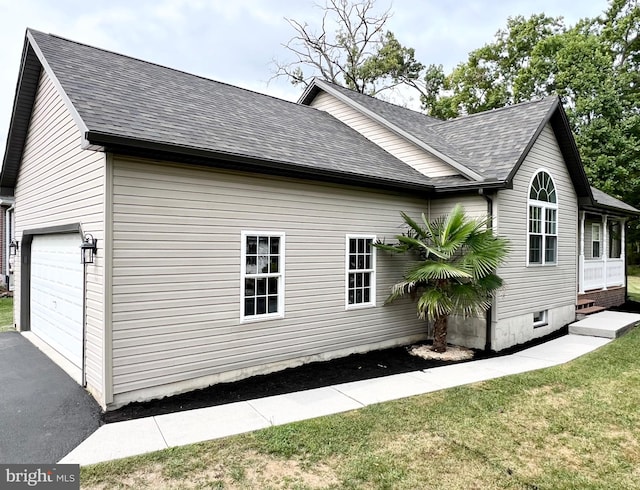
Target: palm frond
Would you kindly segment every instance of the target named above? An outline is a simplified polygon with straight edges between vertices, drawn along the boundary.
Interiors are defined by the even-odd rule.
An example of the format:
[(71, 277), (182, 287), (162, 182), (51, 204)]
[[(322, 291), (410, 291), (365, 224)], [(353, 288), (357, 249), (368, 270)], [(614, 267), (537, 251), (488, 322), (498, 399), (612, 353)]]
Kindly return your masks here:
[(425, 261), (412, 268), (406, 273), (405, 278), (408, 280), (416, 282), (427, 282), (433, 280), (445, 280), (459, 278), (472, 278), (473, 276), (465, 269), (459, 267), (455, 264), (445, 262)]
[(452, 285), (450, 289), (450, 293), (452, 304), (452, 311), (457, 314), (468, 317), (474, 315), (478, 315), (487, 310), (492, 305), (492, 295), (481, 288), (479, 288), (473, 283), (458, 283)]
[(472, 243), (462, 258), (462, 263), (470, 270), (474, 271), (474, 277), (481, 277), (491, 273), (503, 262), (508, 250), (507, 242), (503, 239), (499, 239), (490, 234), (483, 233), (482, 239), (475, 236), (473, 245)]
[[(425, 229), (421, 226), (407, 214), (403, 212), (400, 213), (402, 217), (405, 222), (417, 237), (424, 239), (428, 237)], [(424, 214), (422, 214), (423, 220), (424, 218)]]
[(397, 237), (398, 245), (379, 248), (391, 251), (418, 251), (421, 260), (406, 271), (402, 281), (394, 285), (387, 303), (409, 294), (412, 298), (418, 294), (417, 311), (419, 318), (446, 316), (455, 313), (468, 316), (478, 314), (490, 307), (495, 291), (502, 286), (502, 280), (494, 273), (508, 253), (508, 243), (505, 239), (494, 236), (491, 229), (487, 227), (488, 222), (487, 218), (469, 219), (461, 205), (456, 205), (449, 215), (440, 217), (430, 221), (422, 214), (422, 224), (403, 213), (402, 216), (408, 228), (406, 233)]
[(388, 298), (386, 299), (385, 304), (388, 304), (394, 301), (407, 295), (412, 295), (416, 289), (416, 283), (411, 281), (403, 281), (393, 285), (391, 292)]
[(381, 250), (394, 253), (403, 253), (407, 251), (406, 247), (400, 244), (391, 245), (378, 241), (373, 244), (373, 246)]
[(447, 260), (448, 255), (440, 251), (432, 246), (430, 242), (427, 242), (411, 236), (401, 235), (403, 236), (396, 236), (400, 243), (407, 247), (408, 250), (415, 250), (423, 253), (425, 257), (435, 256), (443, 260)]
[(490, 274), (483, 277), (479, 278), (475, 281), (478, 287), (480, 288), (488, 294), (493, 294), (503, 286), (503, 280), (498, 275), (494, 274)]
[(450, 314), (453, 306), (450, 299), (446, 293), (438, 289), (433, 288), (424, 291), (418, 300), (417, 307), (417, 311), (419, 319), (426, 319), (427, 315), (432, 318), (443, 315), (446, 316)]

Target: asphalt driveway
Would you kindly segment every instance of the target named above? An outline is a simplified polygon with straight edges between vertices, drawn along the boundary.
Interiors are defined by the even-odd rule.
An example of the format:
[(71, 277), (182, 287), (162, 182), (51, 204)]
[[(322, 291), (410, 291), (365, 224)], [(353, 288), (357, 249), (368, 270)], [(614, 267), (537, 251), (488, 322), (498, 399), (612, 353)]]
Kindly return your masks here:
[(11, 331), (0, 333), (0, 463), (34, 464), (52, 464), (57, 462), (99, 427), (101, 410), (93, 398), (45, 355), (18, 332)]

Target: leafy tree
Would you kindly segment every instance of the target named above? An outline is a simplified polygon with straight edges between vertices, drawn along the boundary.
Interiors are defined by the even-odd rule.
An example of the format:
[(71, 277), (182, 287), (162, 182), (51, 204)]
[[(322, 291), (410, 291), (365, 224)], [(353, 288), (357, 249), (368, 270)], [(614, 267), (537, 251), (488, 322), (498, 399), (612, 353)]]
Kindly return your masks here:
[(447, 325), (449, 315), (478, 315), (490, 307), (494, 292), (502, 286), (502, 281), (494, 272), (507, 255), (507, 240), (494, 236), (486, 219), (472, 219), (467, 216), (462, 206), (458, 205), (449, 214), (429, 222), (423, 213), (421, 223), (416, 222), (406, 214), (401, 214), (408, 229), (405, 234), (396, 236), (398, 243), (394, 245), (376, 244), (378, 248), (392, 252), (415, 254), (418, 260), (404, 275), (403, 280), (394, 285), (386, 303), (408, 295), (417, 300), (417, 314), (420, 319), (431, 318), (434, 322), (434, 340), (432, 349), (437, 352), (445, 352), (447, 347)]
[(612, 0), (603, 16), (593, 19), (585, 19), (570, 27), (565, 26), (562, 18), (547, 17), (543, 14), (508, 19), (506, 29), (498, 32), (494, 41), (470, 53), (467, 61), (459, 65), (449, 74), (427, 71), (426, 83), (432, 87), (427, 96), (422, 97), (423, 106), (430, 115), (448, 118), (492, 109), (551, 94), (559, 94), (566, 109), (587, 174), (593, 185), (636, 206), (640, 205), (640, 39), (640, 7), (637, 0)]
[(393, 33), (384, 29), (391, 15), (389, 9), (379, 14), (374, 13), (374, 0), (328, 0), (322, 8), (323, 14), (319, 30), (315, 31), (308, 23), (286, 18), (296, 34), (283, 46), (295, 57), (294, 61), (282, 62), (274, 59), (276, 77), (285, 75), (294, 85), (301, 84), (306, 87), (315, 76), (331, 82), (364, 93), (375, 96), (381, 92), (402, 84), (419, 87), (424, 66), (415, 59), (414, 49), (402, 46)]
[(425, 75), (425, 84), (438, 89), (438, 95), (434, 97), (422, 97), (423, 106), (431, 116), (451, 118), (461, 114), (479, 112), (519, 102), (529, 98), (530, 94), (525, 94), (518, 90), (518, 77), (522, 70), (528, 66), (532, 50), (542, 40), (564, 30), (561, 18), (546, 17), (543, 13), (526, 19), (521, 16), (508, 19), (506, 29), (498, 31), (495, 41), (471, 52), (466, 62), (458, 65), (449, 75), (445, 76), (440, 66), (440, 71), (427, 71)]

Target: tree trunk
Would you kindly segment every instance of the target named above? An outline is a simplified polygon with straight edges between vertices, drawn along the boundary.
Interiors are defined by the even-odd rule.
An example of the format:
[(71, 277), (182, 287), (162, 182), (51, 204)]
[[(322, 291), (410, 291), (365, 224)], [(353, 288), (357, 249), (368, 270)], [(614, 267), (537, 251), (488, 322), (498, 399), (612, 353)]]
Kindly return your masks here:
[(434, 337), (432, 349), (434, 351), (440, 353), (446, 352), (447, 348), (447, 323), (448, 317), (445, 315), (441, 315), (436, 317), (434, 324)]

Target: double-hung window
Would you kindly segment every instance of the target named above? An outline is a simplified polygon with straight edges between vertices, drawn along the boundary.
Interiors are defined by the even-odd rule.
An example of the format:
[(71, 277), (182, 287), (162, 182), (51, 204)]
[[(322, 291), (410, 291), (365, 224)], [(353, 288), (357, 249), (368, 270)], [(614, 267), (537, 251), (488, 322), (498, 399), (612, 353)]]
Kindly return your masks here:
[(284, 233), (264, 232), (243, 232), (241, 250), (242, 259), (241, 268), (241, 321), (245, 321), (284, 317), (284, 263), (285, 237)]
[(598, 223), (592, 223), (592, 258), (600, 258), (601, 254), (600, 249), (601, 251), (601, 225)]
[(534, 177), (530, 186), (528, 202), (528, 264), (538, 264), (543, 265), (557, 263), (557, 243), (558, 207), (555, 186), (550, 175), (544, 171), (539, 171)]
[(349, 309), (359, 307), (375, 306), (375, 287), (376, 281), (375, 272), (376, 250), (373, 245), (376, 240), (376, 236), (348, 235), (346, 241), (346, 307)]

